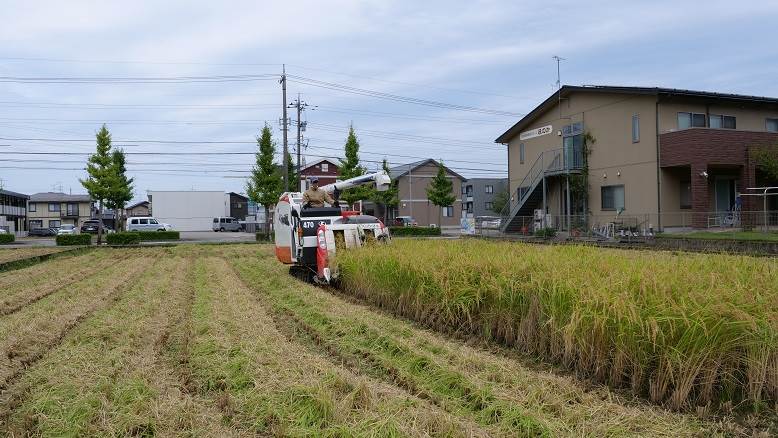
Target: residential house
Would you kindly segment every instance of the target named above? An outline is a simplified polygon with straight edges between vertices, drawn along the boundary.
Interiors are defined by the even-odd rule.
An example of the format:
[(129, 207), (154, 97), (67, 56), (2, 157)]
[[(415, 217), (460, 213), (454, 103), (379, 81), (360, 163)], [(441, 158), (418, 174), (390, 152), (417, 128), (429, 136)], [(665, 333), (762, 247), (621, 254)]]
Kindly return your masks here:
[(133, 204), (125, 208), (125, 214), (127, 217), (140, 216), (150, 216), (150, 205), (149, 201), (145, 200)]
[(494, 211), (494, 206), (495, 196), (508, 190), (508, 182), (507, 178), (471, 178), (462, 183), (462, 213), (463, 217), (472, 218), (483, 216), (498, 216), (499, 212)]
[(246, 196), (233, 192), (227, 194), (229, 198), (229, 216), (237, 219), (243, 221), (245, 221), (248, 214), (248, 206), (249, 200)]
[(563, 228), (577, 220), (589, 226), (611, 221), (629, 220), (643, 229), (654, 228), (725, 226), (742, 211), (756, 208), (757, 197), (738, 195), (754, 187), (777, 184), (761, 172), (754, 159), (754, 152), (778, 144), (778, 99), (764, 97), (662, 88), (599, 86), (563, 86), (501, 135), (494, 141), (507, 145), (511, 201), (511, 220), (504, 222), (506, 231), (517, 231), (524, 217), (533, 215), (535, 210), (545, 211), (547, 224)]
[(309, 180), (311, 177), (315, 177), (319, 178), (319, 185), (325, 185), (333, 183), (339, 178), (339, 160), (332, 158), (323, 158), (302, 166), (300, 173), (302, 191), (306, 190), (309, 186)]
[(92, 217), (93, 207), (93, 203), (89, 195), (83, 194), (74, 195), (56, 192), (46, 192), (30, 195), (27, 210), (27, 215), (28, 229), (43, 228), (58, 228), (62, 225), (67, 224), (71, 224), (80, 227), (84, 221), (88, 220)]
[(23, 235), (26, 230), (26, 213), (28, 196), (20, 193), (0, 189), (0, 228), (19, 236)]
[(462, 208), (461, 189), (464, 178), (449, 168), (445, 168), (446, 174), (453, 184), (453, 194), (457, 197), (452, 206), (437, 207), (428, 200), (426, 191), (433, 177), (437, 175), (439, 164), (435, 159), (426, 159), (419, 161), (390, 168), (390, 178), (397, 181), (399, 202), (392, 217), (403, 216), (412, 216), (421, 226), (428, 226), (432, 224), (443, 227), (459, 227), (462, 214)]

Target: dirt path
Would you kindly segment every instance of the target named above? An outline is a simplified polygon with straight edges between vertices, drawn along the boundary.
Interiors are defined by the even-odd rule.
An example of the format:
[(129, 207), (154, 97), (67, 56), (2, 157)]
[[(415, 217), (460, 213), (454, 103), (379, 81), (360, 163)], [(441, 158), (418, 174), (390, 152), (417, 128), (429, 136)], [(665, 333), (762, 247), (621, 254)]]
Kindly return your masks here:
[(694, 416), (671, 413), (659, 407), (618, 395), (602, 387), (587, 385), (571, 377), (556, 374), (540, 367), (527, 367), (513, 358), (472, 347), (383, 314), (372, 309), (335, 296), (320, 289), (300, 283), (284, 275), (283, 269), (271, 258), (242, 257), (238, 247), (229, 258), (248, 285), (274, 304), (281, 317), (294, 322), (311, 341), (320, 345), (336, 360), (347, 360), (392, 382), (421, 391), (454, 414), (467, 416), (496, 431), (512, 430), (532, 435), (540, 432), (555, 436), (595, 435), (600, 436), (646, 435), (655, 436), (695, 436), (721, 430), (718, 425), (700, 420)]

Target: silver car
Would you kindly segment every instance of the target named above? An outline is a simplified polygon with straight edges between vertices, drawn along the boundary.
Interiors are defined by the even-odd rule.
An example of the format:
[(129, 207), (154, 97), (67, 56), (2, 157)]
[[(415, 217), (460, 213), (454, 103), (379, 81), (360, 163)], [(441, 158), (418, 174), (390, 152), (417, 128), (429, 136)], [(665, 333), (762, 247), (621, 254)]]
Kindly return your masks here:
[(78, 233), (78, 229), (75, 225), (69, 224), (63, 224), (57, 231), (57, 235), (74, 235)]
[(217, 232), (220, 231), (222, 232), (227, 231), (241, 231), (241, 225), (238, 220), (238, 219), (230, 217), (214, 217), (212, 225), (212, 230)]
[(168, 231), (172, 230), (172, 225), (158, 222), (155, 218), (151, 217), (131, 217), (127, 222), (127, 231)]

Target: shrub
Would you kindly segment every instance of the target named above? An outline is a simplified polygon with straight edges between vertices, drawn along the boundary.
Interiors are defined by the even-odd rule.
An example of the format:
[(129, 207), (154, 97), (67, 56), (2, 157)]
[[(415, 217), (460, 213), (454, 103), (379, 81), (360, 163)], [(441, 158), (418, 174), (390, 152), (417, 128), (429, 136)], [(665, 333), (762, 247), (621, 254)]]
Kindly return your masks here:
[(274, 238), (273, 234), (268, 235), (267, 236), (265, 232), (256, 232), (255, 234), (255, 238), (257, 242), (273, 242)]
[(441, 229), (438, 227), (414, 227), (394, 226), (390, 226), (389, 229), (392, 236), (441, 236)]
[(535, 231), (534, 235), (541, 238), (548, 239), (555, 237), (556, 233), (555, 229), (550, 227), (546, 227)]
[(61, 246), (91, 245), (92, 237), (90, 234), (75, 234), (73, 235), (60, 235), (56, 236), (56, 245)]
[(16, 240), (14, 234), (10, 234), (2, 233), (4, 234), (0, 234), (0, 244), (5, 244), (12, 243)]
[(141, 240), (139, 233), (127, 232), (122, 232), (118, 233), (114, 233), (106, 235), (106, 242), (111, 245), (124, 245), (139, 244)]
[(130, 232), (139, 236), (140, 241), (148, 241), (171, 240), (180, 240), (180, 231), (132, 231)]
[(437, 329), (496, 340), (568, 367), (595, 380), (616, 386), (631, 388), (634, 393), (676, 409), (730, 402), (754, 406), (778, 402), (778, 310), (778, 265), (772, 259), (708, 254), (678, 254), (593, 248), (585, 246), (540, 246), (506, 242), (398, 240), (391, 245), (337, 253), (343, 291)]

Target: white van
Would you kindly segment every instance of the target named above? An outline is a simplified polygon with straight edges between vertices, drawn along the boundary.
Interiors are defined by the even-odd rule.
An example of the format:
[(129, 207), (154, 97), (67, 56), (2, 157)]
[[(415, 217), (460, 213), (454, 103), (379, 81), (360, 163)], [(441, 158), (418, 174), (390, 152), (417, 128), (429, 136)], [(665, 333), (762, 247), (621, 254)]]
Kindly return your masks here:
[(158, 222), (155, 218), (151, 217), (130, 217), (127, 222), (127, 231), (169, 231), (173, 229), (171, 225), (163, 223)]
[(232, 231), (236, 232), (241, 230), (241, 226), (238, 219), (230, 217), (214, 217), (212, 225), (212, 230), (216, 232), (221, 231)]

